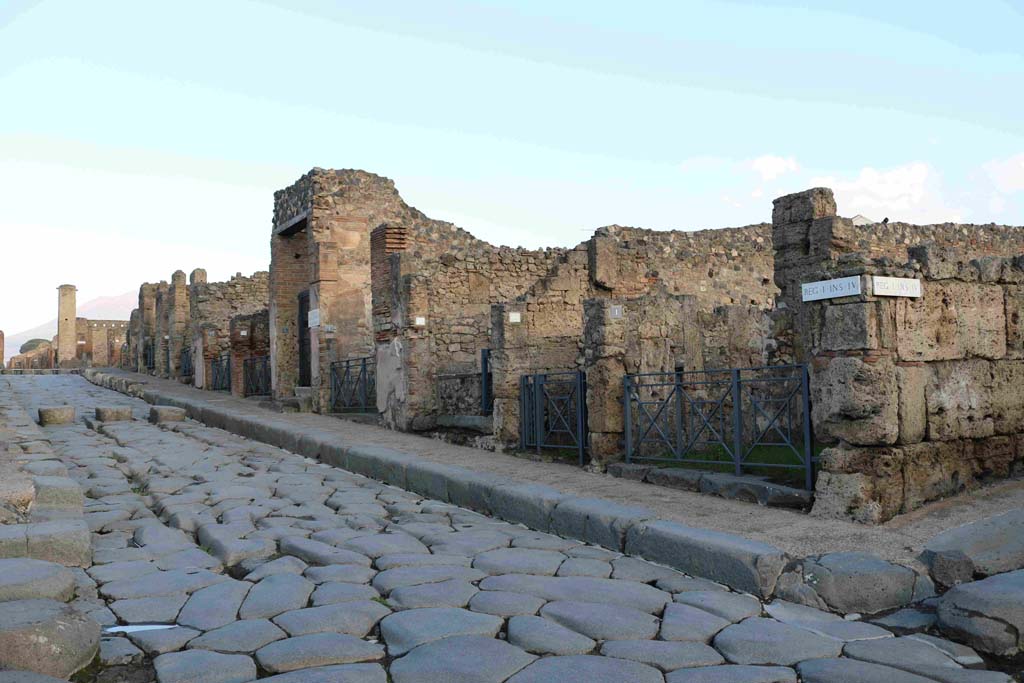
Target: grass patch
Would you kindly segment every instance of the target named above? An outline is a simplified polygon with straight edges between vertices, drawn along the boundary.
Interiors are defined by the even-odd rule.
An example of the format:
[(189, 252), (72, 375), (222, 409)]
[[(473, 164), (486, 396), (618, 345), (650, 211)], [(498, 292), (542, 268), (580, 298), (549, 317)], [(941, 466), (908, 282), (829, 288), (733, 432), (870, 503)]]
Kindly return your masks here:
[[(766, 477), (769, 482), (803, 489), (805, 477), (803, 465), (795, 452), (788, 446), (762, 446), (754, 448), (744, 460), (743, 473)], [(731, 457), (723, 446), (716, 444), (702, 450), (689, 452), (686, 457), (692, 459), (711, 461), (704, 463), (685, 462), (674, 459), (671, 452), (660, 454), (648, 453), (641, 457), (634, 457), (632, 461), (667, 467), (725, 473), (735, 473), (735, 466)], [(827, 446), (816, 443), (812, 448), (812, 456), (816, 459)], [(792, 465), (792, 469), (776, 467), (769, 465)], [(759, 468), (758, 464), (768, 465)]]

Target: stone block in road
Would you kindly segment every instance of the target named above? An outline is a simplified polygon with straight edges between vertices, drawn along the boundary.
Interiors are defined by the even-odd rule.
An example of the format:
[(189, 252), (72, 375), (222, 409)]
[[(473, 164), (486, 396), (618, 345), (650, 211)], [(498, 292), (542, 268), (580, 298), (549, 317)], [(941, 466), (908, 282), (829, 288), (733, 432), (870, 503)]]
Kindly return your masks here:
[(384, 657), (384, 650), (382, 646), (365, 641), (357, 637), (334, 633), (318, 633), (279, 640), (256, 651), (255, 656), (261, 668), (270, 673), (282, 673), (311, 667), (350, 663), (378, 661)]
[(559, 535), (585, 541), (618, 551), (622, 550), (625, 543), (627, 531), (635, 525), (657, 517), (654, 512), (645, 508), (621, 505), (607, 500), (588, 498), (569, 498), (559, 502), (552, 513), (551, 522), (551, 530)]
[(95, 411), (96, 419), (102, 422), (129, 421), (133, 419), (131, 406), (96, 406)]
[(927, 566), (933, 579), (942, 586), (950, 586), (973, 580), (975, 575), (988, 576), (1024, 568), (1024, 509), (1017, 509), (999, 515), (944, 531), (928, 541), (920, 559)]
[(663, 671), (670, 671), (683, 668), (724, 664), (724, 660), (720, 654), (709, 646), (702, 643), (677, 641), (673, 642), (654, 640), (616, 640), (604, 642), (600, 652), (604, 656), (630, 660), (653, 666)]
[(292, 672), (280, 674), (261, 679), (259, 683), (388, 683), (388, 677), (382, 666), (378, 664), (344, 664), (310, 668)]
[(0, 683), (65, 683), (64, 679), (60, 679), (29, 671), (0, 671)]
[(58, 601), (42, 599), (6, 601), (0, 609), (0, 670), (26, 670), (66, 679), (90, 663), (98, 651), (101, 630), (99, 624), (89, 617)]
[(675, 568), (697, 577), (704, 578), (762, 597), (769, 597), (788, 559), (782, 550), (773, 546), (730, 534), (685, 526), (674, 522), (654, 521), (633, 525), (627, 536), (625, 550), (628, 554), (634, 555)]
[(75, 578), (70, 570), (59, 564), (27, 558), (0, 559), (0, 602), (41, 598), (66, 602), (72, 599), (75, 589)]
[(69, 424), (73, 422), (75, 418), (75, 410), (74, 406), (65, 405), (63, 406), (58, 406), (42, 407), (38, 408), (38, 412), (39, 424), (43, 426), (51, 426), (56, 425)]
[(172, 406), (162, 405), (155, 405), (150, 408), (149, 417), (149, 423), (156, 424), (170, 422), (179, 422), (184, 421), (186, 417), (186, 413), (185, 409)]
[(809, 559), (804, 562), (804, 573), (805, 579), (831, 609), (844, 613), (858, 612), (871, 614), (906, 605), (913, 600), (918, 577), (911, 569), (888, 562), (872, 554), (859, 552), (838, 552), (823, 555), (816, 559)]
[(542, 617), (524, 616), (513, 616), (508, 623), (508, 642), (528, 652), (540, 655), (552, 654), (561, 655), (586, 654), (592, 652), (596, 645), (595, 641), (573, 630)]
[(804, 629), (779, 622), (772, 619), (755, 617), (727, 627), (715, 636), (713, 646), (732, 663), (741, 664), (790, 666), (807, 659), (839, 656), (843, 647), (842, 641), (813, 633)]
[(89, 567), (92, 560), (92, 552), (90, 534), (86, 521), (80, 519), (63, 519), (26, 525), (27, 557), (58, 563), (69, 567)]
[(476, 613), (457, 608), (427, 608), (398, 612), (385, 617), (380, 624), (381, 635), (388, 648), (389, 656), (397, 657), (423, 644), (454, 636), (471, 635), (494, 637), (503, 625), (503, 619), (490, 615)]
[(589, 655), (547, 657), (539, 659), (508, 679), (508, 683), (550, 683), (554, 681), (561, 683), (622, 683), (626, 681), (633, 683), (662, 683), (664, 679), (662, 674), (658, 669), (629, 660)]
[(390, 669), (391, 679), (396, 683), (437, 683), (441, 681), (472, 681), (476, 683), (500, 683), (537, 659), (534, 655), (527, 654), (520, 649), (501, 640), (477, 636), (458, 636), (424, 644), (394, 662)]
[(788, 667), (768, 666), (736, 665), (716, 666), (691, 668), (677, 670), (666, 675), (666, 683), (797, 683), (796, 672)]
[(34, 476), (33, 483), (35, 494), (33, 505), (33, 510), (40, 507), (57, 509), (82, 510), (84, 498), (81, 488), (75, 480), (65, 476)]
[(199, 650), (192, 650), (185, 652), (168, 653), (159, 656), (153, 661), (158, 683), (245, 683), (256, 680), (257, 674), (256, 665), (250, 657), (243, 655), (231, 655)]
[(1024, 650), (1024, 584), (1024, 570), (1019, 570), (957, 586), (944, 594), (937, 611), (938, 626), (944, 634), (966, 643), (975, 649), (999, 656), (1015, 656)]
[(578, 601), (630, 607), (651, 614), (659, 614), (671, 599), (670, 594), (648, 585), (632, 581), (583, 577), (555, 577), (509, 574), (502, 576), (489, 577), (480, 582), (480, 589), (521, 593), (552, 601)]
[(931, 679), (882, 665), (848, 659), (814, 659), (800, 663), (797, 668), (804, 683), (933, 683)]

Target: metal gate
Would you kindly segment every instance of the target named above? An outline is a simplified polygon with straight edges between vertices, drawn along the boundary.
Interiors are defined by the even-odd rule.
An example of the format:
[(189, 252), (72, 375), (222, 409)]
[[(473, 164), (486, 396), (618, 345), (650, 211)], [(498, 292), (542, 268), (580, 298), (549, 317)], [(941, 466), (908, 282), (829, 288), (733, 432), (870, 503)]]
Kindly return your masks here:
[(270, 368), (268, 356), (259, 356), (243, 360), (244, 392), (244, 396), (264, 396), (270, 394)]
[(210, 390), (231, 390), (231, 382), (230, 357), (225, 355), (211, 361), (211, 371)]
[(376, 412), (375, 366), (375, 357), (363, 357), (331, 362), (330, 389), (331, 408), (333, 412)]
[(155, 367), (155, 352), (154, 343), (151, 341), (146, 343), (144, 347), (143, 358), (145, 369), (152, 371)]
[(298, 328), (297, 332), (298, 342), (298, 387), (309, 387), (311, 383), (311, 356), (309, 324), (310, 294), (307, 290), (299, 293), (298, 298), (298, 318), (297, 322)]
[(520, 445), (523, 450), (533, 449), (539, 454), (544, 449), (575, 451), (580, 465), (584, 465), (587, 448), (586, 384), (585, 374), (581, 371), (524, 375), (520, 379)]
[(194, 372), (191, 348), (186, 347), (181, 350), (179, 372), (180, 376), (186, 376), (184, 377), (192, 376)]
[(684, 463), (708, 466), (728, 465), (737, 476), (749, 468), (772, 468), (802, 470), (804, 488), (813, 489), (813, 451), (807, 369), (804, 364), (716, 370), (626, 375), (624, 379), (624, 428), (626, 461)]

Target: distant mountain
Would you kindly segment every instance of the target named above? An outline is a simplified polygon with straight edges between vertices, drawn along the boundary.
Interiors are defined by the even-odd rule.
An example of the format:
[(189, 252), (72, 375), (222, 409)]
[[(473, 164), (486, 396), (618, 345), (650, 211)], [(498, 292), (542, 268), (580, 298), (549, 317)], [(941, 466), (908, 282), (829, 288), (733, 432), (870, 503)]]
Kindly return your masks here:
[[(79, 305), (77, 309), (77, 317), (102, 320), (128, 320), (133, 309), (137, 306), (138, 298), (137, 292), (128, 292), (120, 295), (99, 297)], [(32, 339), (39, 338), (50, 340), (57, 334), (57, 319), (55, 318), (34, 328), (6, 336), (4, 348), (4, 364), (11, 357), (18, 354), (18, 350), (23, 343)]]

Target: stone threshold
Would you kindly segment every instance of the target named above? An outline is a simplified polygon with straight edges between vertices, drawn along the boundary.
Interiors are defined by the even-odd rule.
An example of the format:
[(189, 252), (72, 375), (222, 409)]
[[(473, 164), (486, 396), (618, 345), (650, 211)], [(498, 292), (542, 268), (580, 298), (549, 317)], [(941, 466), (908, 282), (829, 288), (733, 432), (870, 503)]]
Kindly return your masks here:
[[(134, 396), (154, 405), (178, 406), (194, 420), (422, 495), (537, 530), (583, 541), (658, 563), (694, 576), (711, 580), (767, 600), (779, 598), (842, 612), (876, 613), (914, 603), (934, 595), (928, 575), (867, 553), (838, 553), (796, 559), (774, 545), (723, 532), (699, 528), (661, 519), (652, 510), (602, 499), (572, 496), (552, 487), (437, 462), (383, 446), (342, 442), (332, 430), (300, 426), (275, 413), (256, 415), (236, 410), (224, 402), (211, 402), (201, 395), (187, 396), (147, 386), (144, 380), (89, 369), (84, 375), (92, 383)], [(853, 591), (839, 590), (842, 600), (815, 591), (822, 567), (836, 579), (830, 585), (848, 585)], [(866, 584), (876, 588), (861, 605), (858, 601)], [(820, 572), (806, 571), (805, 564), (815, 566)]]
[(815, 497), (813, 491), (772, 483), (764, 478), (752, 475), (739, 475), (673, 467), (659, 467), (655, 465), (636, 463), (610, 463), (606, 471), (612, 476), (677, 489), (703, 493), (765, 506), (809, 510)]

